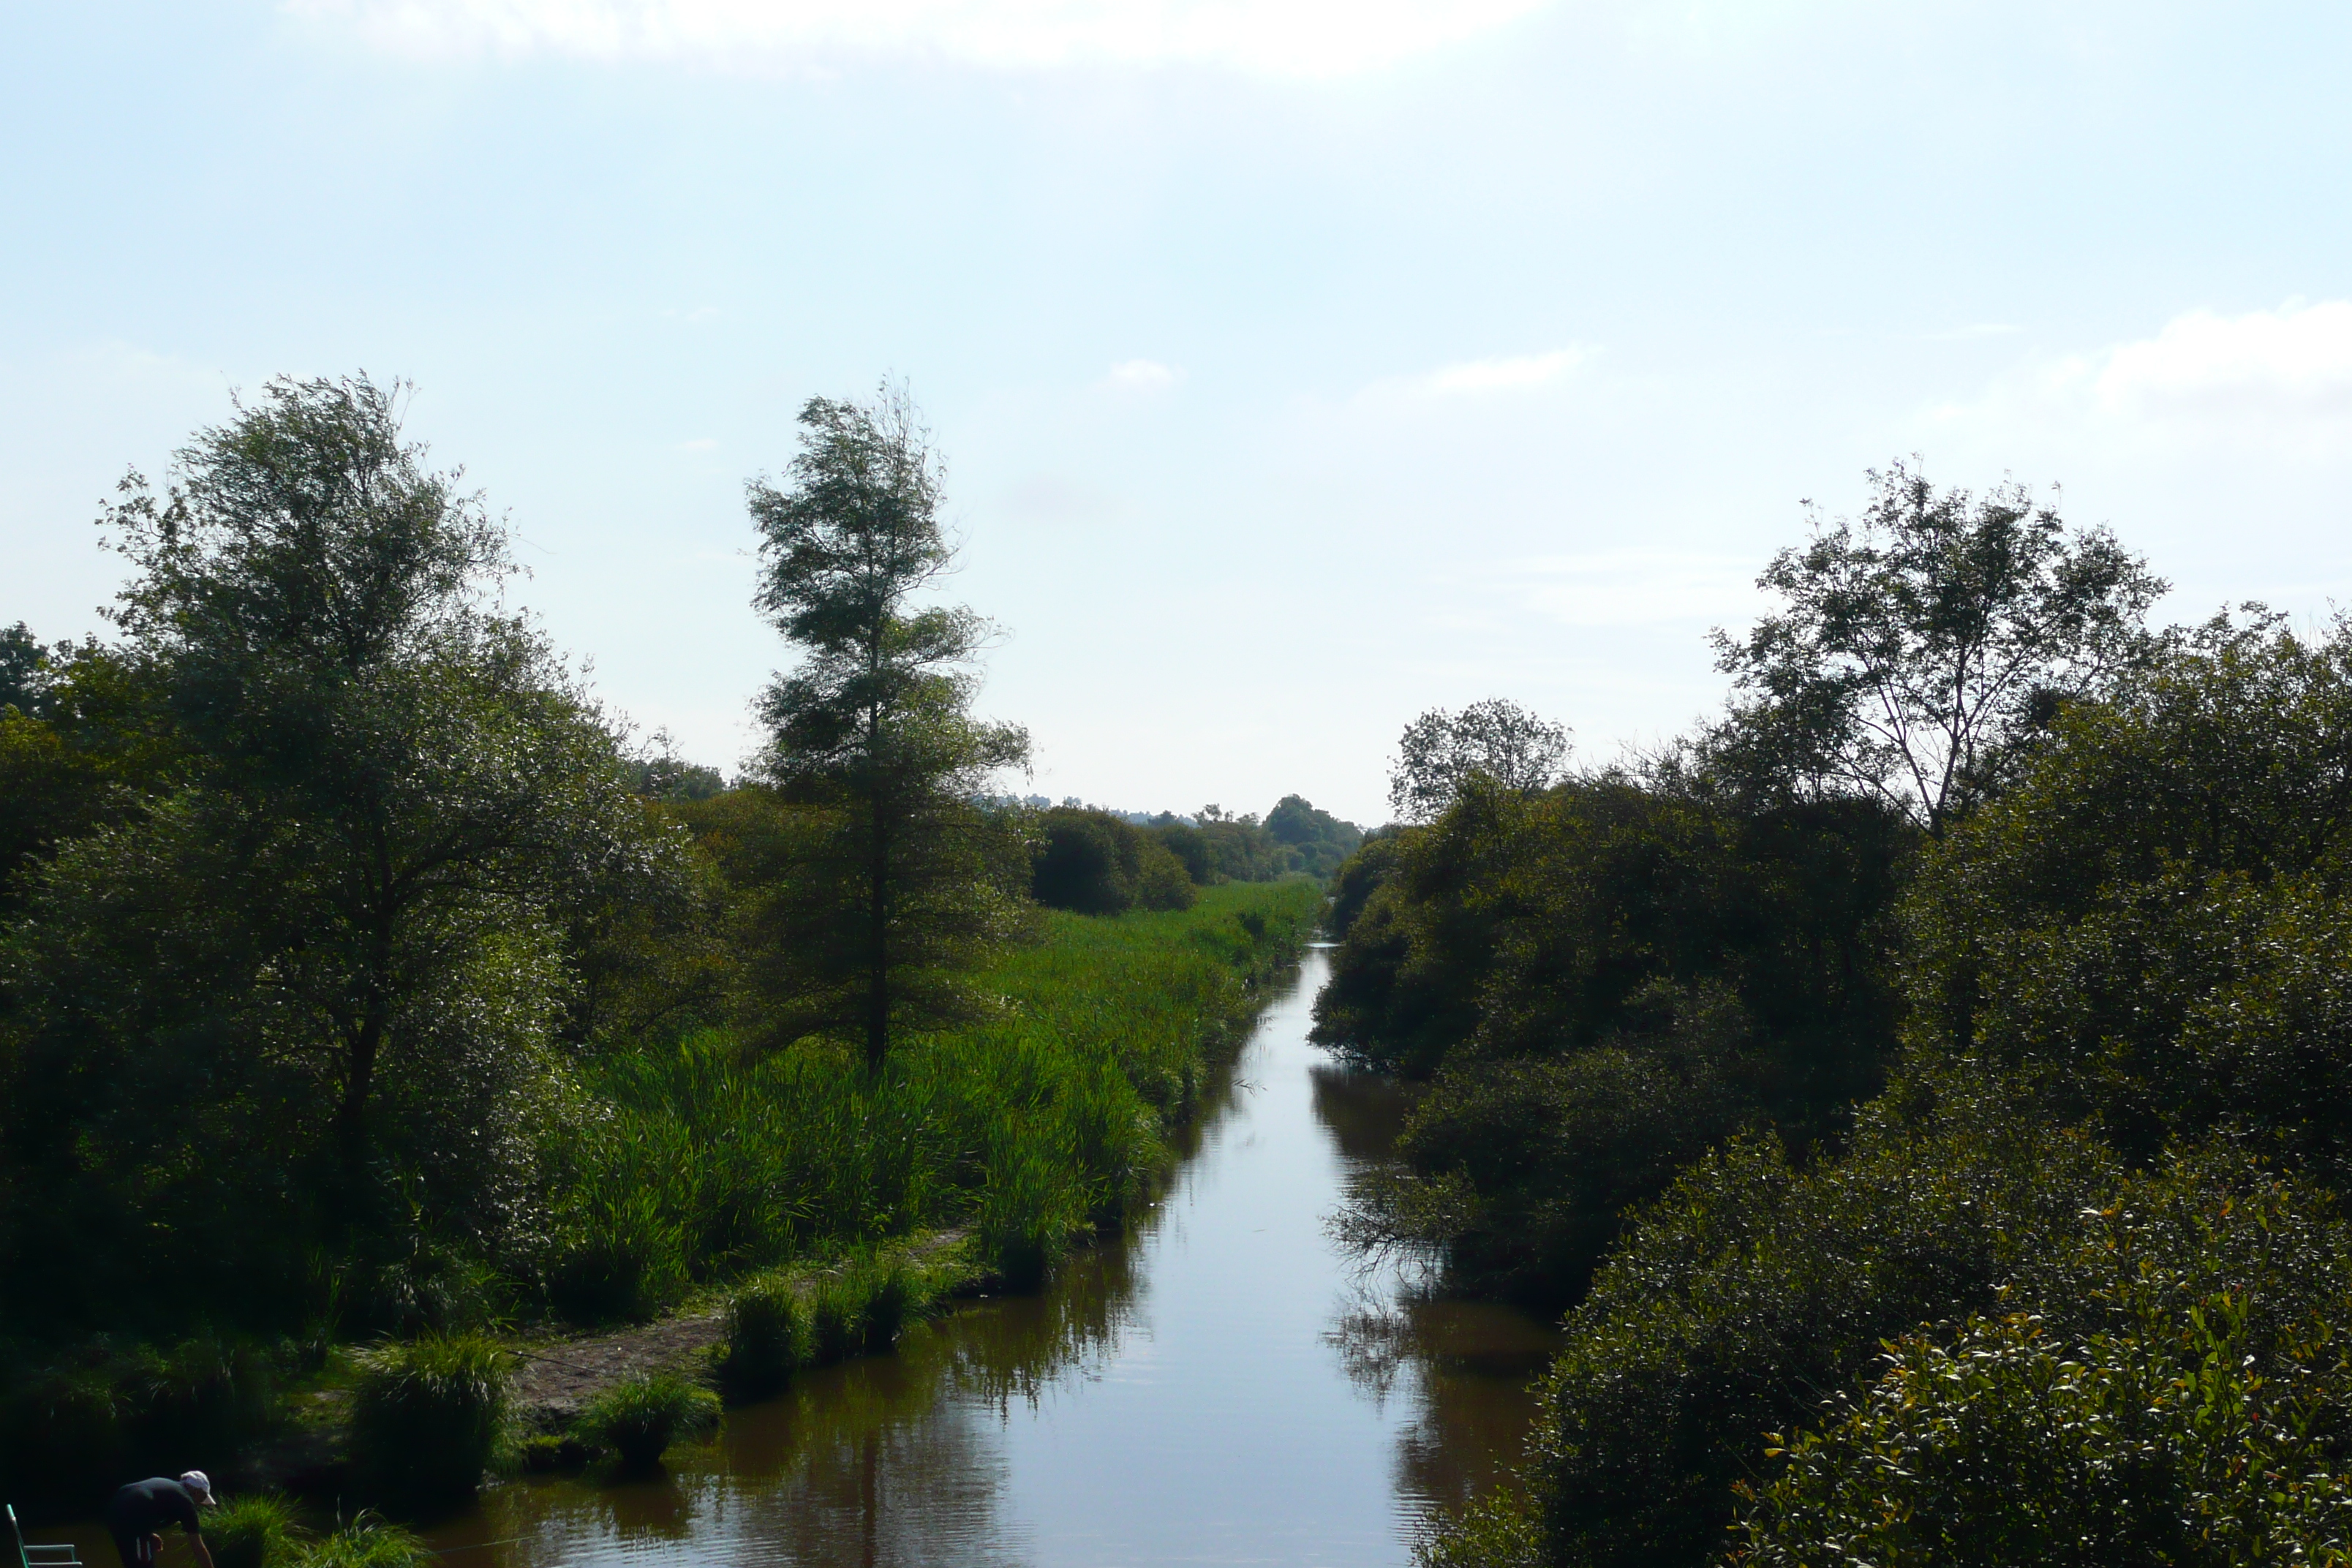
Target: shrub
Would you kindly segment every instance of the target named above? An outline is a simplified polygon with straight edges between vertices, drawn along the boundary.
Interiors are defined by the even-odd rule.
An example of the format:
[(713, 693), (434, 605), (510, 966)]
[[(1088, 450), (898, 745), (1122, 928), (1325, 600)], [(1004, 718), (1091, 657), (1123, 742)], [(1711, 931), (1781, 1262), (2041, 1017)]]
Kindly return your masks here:
[(1832, 1561), (1865, 1562), (1882, 1568), (2029, 1568), (2139, 1563), (2210, 1568), (2277, 1563), (2344, 1563), (2352, 1495), (2343, 1436), (2352, 1372), (2323, 1323), (2267, 1358), (2242, 1343), (2242, 1310), (2228, 1296), (2167, 1303), (2143, 1280), (2137, 1329), (2071, 1343), (2050, 1333), (2038, 1315), (1971, 1320), (1952, 1341), (1911, 1335), (1889, 1349), (1886, 1372), (1864, 1394), (1833, 1401), (1827, 1427), (1768, 1451), (1786, 1467), (1748, 1509), (1736, 1563), (1787, 1568)]
[(1043, 839), (1034, 863), (1032, 892), (1040, 903), (1081, 913), (1117, 914), (1131, 909), (1180, 910), (1190, 908), (1195, 900), (1194, 878), (1164, 839), (1108, 813), (1071, 807), (1056, 807), (1041, 814)]
[(2343, 760), (2352, 730), (2352, 621), (2307, 641), (2263, 617), (2249, 627), (2205, 626), (2105, 703), (2068, 705), (2034, 748), (2016, 786), (1933, 847), (1905, 906), (1911, 1009), (1906, 1030), (1917, 1049), (1946, 1058), (1990, 1057), (2037, 1085), (2046, 1115), (2088, 1121), (2138, 1161), (2224, 1128), (2254, 1133), (2280, 1159), (2340, 1189), (2352, 1176), (2352, 902), (2343, 895), (2352, 820), (2345, 808)]
[(427, 1335), (409, 1343), (386, 1346), (364, 1358), (352, 1405), (354, 1452), (369, 1479), (389, 1496), (411, 1503), (442, 1502), (468, 1495), (477, 1487), (502, 1436), (508, 1411), (509, 1385), (505, 1352), (492, 1340), (478, 1335)]
[(730, 1393), (740, 1399), (755, 1399), (777, 1393), (813, 1352), (813, 1322), (799, 1295), (782, 1279), (771, 1277), (738, 1290), (729, 1303), (726, 1338), (717, 1364), (718, 1375)]
[(226, 1500), (204, 1520), (203, 1532), (216, 1568), (289, 1568), (301, 1550), (302, 1537), (296, 1510), (289, 1500), (273, 1494), (250, 1494)]
[(2020, 1110), (2030, 1098), (2011, 1085), (1948, 1075), (1897, 1085), (1912, 1121), (1874, 1110), (1848, 1158), (1795, 1172), (1766, 1140), (1734, 1141), (1651, 1205), (1567, 1324), (1567, 1345), (1543, 1385), (1528, 1478), (1541, 1522), (1546, 1559), (1605, 1568), (1699, 1563), (1721, 1550), (1736, 1511), (1735, 1485), (1754, 1476), (1771, 1432), (1791, 1433), (1820, 1417), (1824, 1396), (1864, 1384), (1880, 1365), (1884, 1342), (1975, 1316), (2035, 1312), (2069, 1345), (2138, 1332), (2137, 1280), (2158, 1278), (2181, 1304), (2224, 1295), (2241, 1305), (2234, 1341), (2243, 1354), (2292, 1366), (2297, 1326), (2352, 1298), (2352, 1236), (2324, 1195), (2288, 1187), (2227, 1148), (2176, 1158), (2157, 1172), (2135, 1175), (2093, 1138), (2036, 1123)]
[(2007, 1100), (1991, 1094), (1924, 1134), (1876, 1128), (1850, 1160), (1797, 1172), (1769, 1137), (1738, 1140), (1702, 1162), (1639, 1215), (1634, 1231), (1567, 1321), (1567, 1343), (1542, 1387), (1529, 1477), (1553, 1555), (1601, 1568), (1697, 1563), (1720, 1548), (1734, 1510), (1733, 1482), (1750, 1473), (1766, 1433), (1801, 1425), (1826, 1392), (1864, 1377), (1882, 1342), (1927, 1322), (1992, 1308), (2026, 1256), (2055, 1251), (2080, 1208), (2101, 1201), (2121, 1179), (2120, 1169), (2086, 1141), (2006, 1122)]
[(719, 1403), (714, 1393), (672, 1373), (656, 1373), (629, 1379), (601, 1393), (581, 1415), (582, 1430), (615, 1451), (624, 1466), (634, 1469), (655, 1467), (677, 1436), (709, 1431), (719, 1418)]
[(1339, 1226), (1343, 1237), (1360, 1246), (1401, 1246), (1442, 1256), (1455, 1281), (1556, 1310), (1581, 1294), (1632, 1205), (1654, 1197), (1689, 1163), (1760, 1110), (1749, 1088), (1757, 1071), (1738, 1005), (1718, 987), (1658, 987), (1655, 1027), (1624, 1032), (1592, 1048), (1555, 1057), (1449, 1065), (1412, 1110), (1398, 1143), (1399, 1165), (1379, 1168), (1361, 1184)]

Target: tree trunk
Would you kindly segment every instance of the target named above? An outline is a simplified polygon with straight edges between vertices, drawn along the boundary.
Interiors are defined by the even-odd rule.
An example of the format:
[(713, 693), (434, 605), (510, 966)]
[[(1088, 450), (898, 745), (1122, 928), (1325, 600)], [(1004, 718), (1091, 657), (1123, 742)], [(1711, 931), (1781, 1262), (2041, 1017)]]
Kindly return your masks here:
[(866, 1058), (868, 1074), (879, 1075), (887, 1054), (889, 1011), (888, 972), (889, 854), (888, 831), (881, 792), (877, 790), (869, 805), (873, 813), (868, 897), (868, 982)]
[(343, 1188), (342, 1202), (347, 1215), (357, 1218), (365, 1208), (369, 1145), (367, 1112), (373, 1089), (373, 1079), (386, 1028), (386, 1011), (379, 997), (372, 995), (358, 1030), (348, 1038), (343, 1090), (336, 1113), (334, 1133)]

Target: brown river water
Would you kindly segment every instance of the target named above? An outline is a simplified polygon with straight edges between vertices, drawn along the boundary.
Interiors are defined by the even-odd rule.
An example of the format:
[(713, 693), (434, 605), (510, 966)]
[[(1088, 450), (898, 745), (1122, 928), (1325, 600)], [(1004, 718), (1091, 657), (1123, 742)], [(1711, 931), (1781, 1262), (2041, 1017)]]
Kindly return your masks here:
[(1391, 1272), (1369, 1273), (1328, 1240), (1324, 1222), (1343, 1203), (1349, 1178), (1386, 1152), (1404, 1108), (1398, 1089), (1336, 1067), (1305, 1038), (1327, 954), (1310, 950), (1295, 982), (1271, 1000), (1235, 1065), (1212, 1087), (1169, 1190), (1125, 1237), (1105, 1240), (1058, 1268), (1042, 1295), (974, 1300), (908, 1332), (894, 1352), (803, 1375), (778, 1400), (731, 1410), (714, 1441), (673, 1449), (665, 1474), (624, 1481), (591, 1474), (510, 1482), (486, 1490), (478, 1507), (426, 1532), (452, 1568), (644, 1568), (688, 1563), (1096, 1568), (1153, 1564), (1405, 1564), (1430, 1515), (1493, 1483), (1516, 1457), (1532, 1410), (1526, 1388), (1553, 1344), (1549, 1329), (1505, 1308), (1420, 1300)]

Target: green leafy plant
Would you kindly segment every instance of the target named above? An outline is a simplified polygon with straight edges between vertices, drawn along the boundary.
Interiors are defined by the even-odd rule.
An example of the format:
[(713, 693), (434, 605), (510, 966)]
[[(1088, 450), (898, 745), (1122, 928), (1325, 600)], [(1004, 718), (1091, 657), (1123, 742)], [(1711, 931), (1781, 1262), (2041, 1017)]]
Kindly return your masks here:
[(629, 1379), (601, 1393), (583, 1412), (579, 1425), (583, 1433), (614, 1450), (625, 1467), (643, 1469), (656, 1465), (673, 1442), (680, 1436), (708, 1432), (719, 1422), (721, 1408), (716, 1394), (673, 1373), (659, 1373)]
[(256, 1493), (224, 1500), (221, 1506), (205, 1518), (203, 1532), (216, 1568), (290, 1568), (304, 1548), (305, 1535), (293, 1502), (276, 1494)]
[(813, 1353), (813, 1323), (800, 1295), (780, 1278), (769, 1277), (740, 1289), (730, 1300), (726, 1335), (716, 1367), (722, 1384), (737, 1398), (756, 1399), (780, 1391)]
[(435, 1555), (413, 1532), (365, 1510), (350, 1522), (329, 1535), (296, 1548), (289, 1568), (425, 1568)]
[(479, 1335), (427, 1335), (409, 1343), (384, 1346), (363, 1358), (353, 1397), (352, 1426), (355, 1452), (365, 1472), (387, 1495), (410, 1503), (436, 1503), (472, 1493), (504, 1433), (509, 1406), (507, 1353), (495, 1342)]

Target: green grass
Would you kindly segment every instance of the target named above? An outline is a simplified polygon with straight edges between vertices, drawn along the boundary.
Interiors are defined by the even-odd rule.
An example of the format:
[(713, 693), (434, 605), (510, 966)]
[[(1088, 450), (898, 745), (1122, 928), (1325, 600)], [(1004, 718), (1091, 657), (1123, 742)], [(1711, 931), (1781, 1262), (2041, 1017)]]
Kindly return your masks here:
[(289, 1500), (270, 1493), (256, 1493), (226, 1499), (218, 1509), (205, 1520), (203, 1532), (216, 1568), (288, 1568), (301, 1547), (303, 1537), (296, 1507)]
[(356, 1520), (329, 1535), (297, 1546), (291, 1556), (290, 1568), (425, 1568), (436, 1555), (412, 1532), (364, 1511)]
[[(551, 1303), (560, 1314), (586, 1322), (645, 1319), (708, 1284), (945, 1226), (971, 1226), (987, 1264), (1013, 1284), (1029, 1284), (1090, 1227), (1114, 1219), (1148, 1189), (1167, 1161), (1166, 1132), (1191, 1112), (1210, 1069), (1243, 1036), (1264, 983), (1288, 964), (1320, 908), (1318, 888), (1303, 880), (1208, 889), (1192, 909), (1106, 918), (1052, 913), (1043, 942), (1008, 954), (981, 983), (1007, 1001), (1003, 1017), (984, 1025), (900, 1041), (879, 1080), (868, 1080), (839, 1049), (809, 1043), (753, 1061), (725, 1031), (702, 1031), (667, 1049), (605, 1058), (583, 1087), (612, 1110), (569, 1151), (572, 1174), (559, 1191), (555, 1251), (547, 1276)], [(824, 1336), (822, 1300), (811, 1300), (812, 1332)]]
[(713, 1392), (673, 1373), (661, 1373), (632, 1378), (604, 1390), (583, 1411), (578, 1425), (583, 1434), (614, 1451), (625, 1468), (640, 1471), (656, 1466), (676, 1438), (707, 1433), (718, 1424), (720, 1413), (719, 1401)]
[(484, 1336), (428, 1334), (410, 1342), (386, 1345), (364, 1357), (354, 1390), (352, 1413), (354, 1449), (370, 1481), (381, 1495), (415, 1505), (448, 1501), (471, 1494), (504, 1437), (509, 1407), (508, 1358), (502, 1347)]

